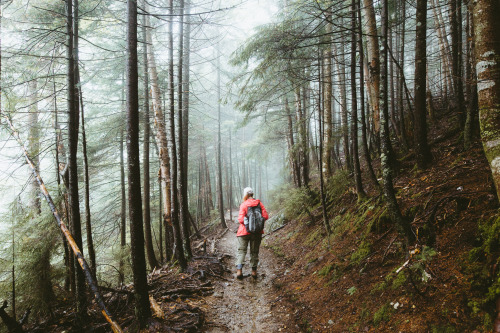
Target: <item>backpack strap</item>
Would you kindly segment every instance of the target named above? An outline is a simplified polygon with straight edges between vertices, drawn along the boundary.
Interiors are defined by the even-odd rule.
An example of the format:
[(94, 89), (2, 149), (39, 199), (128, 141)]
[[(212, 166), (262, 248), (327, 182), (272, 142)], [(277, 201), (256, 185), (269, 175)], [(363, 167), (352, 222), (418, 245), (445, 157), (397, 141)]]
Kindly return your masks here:
[(259, 207), (260, 211), (261, 209), (261, 215), (262, 213), (262, 208), (260, 200), (258, 200), (258, 205), (255, 207)]

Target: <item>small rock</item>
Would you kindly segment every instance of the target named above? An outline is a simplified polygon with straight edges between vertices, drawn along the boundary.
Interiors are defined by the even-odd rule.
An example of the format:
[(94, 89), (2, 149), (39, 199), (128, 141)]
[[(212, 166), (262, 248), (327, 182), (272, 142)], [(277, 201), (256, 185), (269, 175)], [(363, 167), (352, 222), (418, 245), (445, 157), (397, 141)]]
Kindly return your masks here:
[(330, 319), (328, 322), (329, 325), (333, 325), (334, 321), (333, 323), (333, 320)]

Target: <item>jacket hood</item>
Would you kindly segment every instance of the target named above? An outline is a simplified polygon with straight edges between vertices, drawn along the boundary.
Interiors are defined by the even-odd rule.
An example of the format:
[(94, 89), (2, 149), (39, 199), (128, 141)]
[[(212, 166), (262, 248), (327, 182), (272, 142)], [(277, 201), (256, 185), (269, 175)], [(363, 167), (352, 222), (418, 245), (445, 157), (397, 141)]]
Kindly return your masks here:
[(250, 198), (246, 200), (245, 203), (247, 206), (254, 207), (258, 205), (259, 205), (260, 201), (260, 200), (252, 198)]

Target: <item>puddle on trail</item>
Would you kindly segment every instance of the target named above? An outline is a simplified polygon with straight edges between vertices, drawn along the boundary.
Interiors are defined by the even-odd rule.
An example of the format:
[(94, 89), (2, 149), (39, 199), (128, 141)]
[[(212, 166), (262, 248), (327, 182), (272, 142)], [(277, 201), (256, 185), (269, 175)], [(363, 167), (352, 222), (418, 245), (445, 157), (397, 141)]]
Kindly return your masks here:
[[(272, 279), (283, 269), (274, 257), (268, 250), (261, 246), (259, 258), (260, 260), (257, 281), (250, 277), (250, 268), (248, 264), (249, 254), (248, 252), (243, 273), (245, 277), (242, 281), (235, 279), (235, 266), (237, 242), (235, 233), (229, 230), (217, 245), (216, 250), (220, 256), (225, 255), (224, 264), (227, 271), (225, 275), (226, 281), (220, 280), (217, 285), (214, 294), (206, 299), (207, 312), (205, 332), (213, 333), (224, 332), (240, 332), (244, 333), (273, 332), (285, 331), (281, 315), (276, 312), (276, 308), (272, 308)], [(235, 230), (235, 225), (230, 227)]]

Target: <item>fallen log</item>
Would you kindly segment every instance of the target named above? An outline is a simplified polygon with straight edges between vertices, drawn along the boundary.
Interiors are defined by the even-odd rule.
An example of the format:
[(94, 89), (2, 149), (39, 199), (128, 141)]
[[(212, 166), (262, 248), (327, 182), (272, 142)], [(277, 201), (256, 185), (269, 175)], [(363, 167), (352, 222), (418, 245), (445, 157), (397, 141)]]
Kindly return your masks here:
[(169, 290), (163, 292), (163, 295), (182, 294), (186, 294), (191, 295), (200, 292), (212, 291), (215, 288), (213, 287), (200, 287), (196, 288), (180, 288)]
[(68, 242), (76, 258), (84, 273), (87, 283), (92, 291), (96, 302), (101, 309), (102, 314), (108, 322), (115, 333), (122, 333), (123, 331), (117, 322), (113, 319), (111, 314), (108, 310), (99, 292), (97, 285), (94, 280), (93, 275), (83, 255), (75, 241), (71, 233), (58, 212), (52, 198), (49, 193), (30, 156), (24, 144), (21, 140), (18, 132), (13, 125), (10, 118), (5, 115), (3, 115), (10, 127), (12, 136), (15, 138), (21, 147), (27, 163), (31, 169), (40, 187), (40, 189), (52, 212), (60, 230)]
[(99, 286), (99, 289), (108, 292), (117, 293), (129, 295), (133, 295), (133, 292), (125, 289), (117, 289), (109, 287), (101, 286)]

